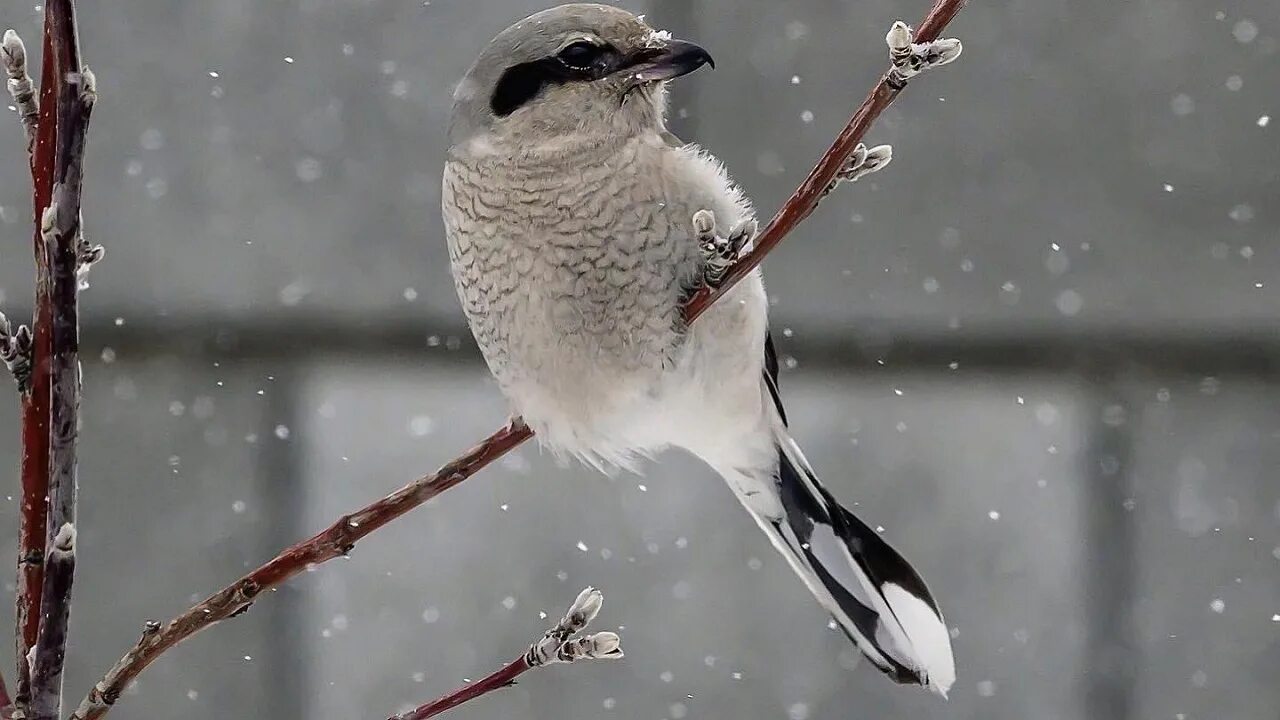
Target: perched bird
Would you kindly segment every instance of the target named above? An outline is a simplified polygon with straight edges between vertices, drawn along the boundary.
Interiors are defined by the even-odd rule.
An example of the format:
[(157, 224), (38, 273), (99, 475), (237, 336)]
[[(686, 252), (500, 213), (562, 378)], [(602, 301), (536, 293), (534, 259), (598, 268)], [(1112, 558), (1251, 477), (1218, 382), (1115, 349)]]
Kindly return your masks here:
[[(706, 49), (659, 32), (628, 11), (598, 4), (570, 4), (537, 13), (502, 31), (487, 45), (456, 88), (441, 199), (455, 284), (475, 339), (504, 395), (545, 446), (603, 468), (626, 467), (667, 447), (685, 448), (716, 470), (825, 609), (871, 662), (899, 682), (918, 683), (944, 694), (955, 679), (950, 637), (937, 604), (916, 571), (880, 535), (839, 504), (823, 486), (789, 434), (778, 390), (778, 364), (767, 328), (767, 302), (759, 271), (750, 274), (691, 326), (682, 320), (682, 302), (703, 282), (714, 282), (756, 231), (752, 207), (715, 159), (697, 146), (683, 143), (665, 129), (666, 82), (713, 63)], [(888, 147), (859, 151), (843, 176), (873, 171), (888, 161)]]

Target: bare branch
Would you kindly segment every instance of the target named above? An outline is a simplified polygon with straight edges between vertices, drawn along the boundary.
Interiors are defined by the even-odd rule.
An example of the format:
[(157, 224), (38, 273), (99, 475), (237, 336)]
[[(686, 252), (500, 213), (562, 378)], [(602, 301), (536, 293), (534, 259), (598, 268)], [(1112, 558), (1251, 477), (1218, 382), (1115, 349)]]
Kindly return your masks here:
[(623, 657), (618, 635), (610, 631), (574, 637), (588, 626), (598, 613), (604, 598), (598, 590), (588, 587), (582, 591), (561, 620), (536, 641), (517, 659), (479, 681), (462, 686), (436, 700), (404, 713), (394, 716), (388, 720), (426, 720), (482, 695), (513, 684), (516, 678), (529, 670), (550, 664), (571, 663), (580, 660), (618, 659)]
[(38, 315), (50, 319), (48, 366), (50, 381), (48, 436), (49, 466), (47, 470), (48, 516), (49, 539), (41, 595), (36, 652), (30, 668), (30, 707), (27, 716), (36, 720), (59, 720), (62, 713), (62, 685), (75, 560), (74, 549), (77, 483), (77, 454), (81, 384), (80, 374), (78, 297), (81, 248), (80, 218), (83, 161), (89, 117), (97, 95), (94, 75), (80, 64), (75, 12), (73, 0), (50, 0), (45, 7), (52, 59), (56, 66), (56, 95), (55, 145), (50, 202), (40, 216), (40, 230), (50, 281), (47, 295), (48, 311)]
[(35, 720), (58, 720), (61, 713), (61, 699), (71, 595), (76, 558), (75, 551), (76, 532), (73, 525), (68, 523), (61, 526), (50, 548), (45, 568), (45, 581), (41, 611), (42, 620), (33, 658), (31, 662), (32, 692), (29, 717)]
[(4, 33), (0, 51), (5, 71), (8, 77), (7, 86), (21, 120), (28, 144), (28, 154), (33, 151), (36, 139), (39, 110), (38, 102), (32, 80), (27, 71), (27, 59), (25, 46), (19, 35), (11, 28)]
[[(314, 565), (346, 554), (359, 539), (458, 484), (534, 435), (521, 421), (514, 421), (435, 473), (422, 478), (376, 502), (340, 519), (326, 530), (281, 552), (272, 560), (163, 625), (150, 625), (138, 643), (123, 656), (92, 689), (69, 720), (95, 720), (105, 715), (129, 683), (162, 653), (200, 631), (246, 609), (262, 590), (274, 587)], [(756, 238), (755, 249), (727, 269), (723, 284), (696, 292), (686, 306), (686, 318), (691, 322), (748, 273), (789, 233), (811, 213), (854, 152), (873, 122), (902, 90), (889, 85), (891, 70), (886, 72), (803, 183)], [(965, 0), (937, 0), (916, 34), (916, 45), (923, 46), (932, 41), (965, 4)], [(501, 686), (528, 669), (524, 657), (482, 681)], [(476, 696), (470, 687), (451, 695), (461, 702)]]
[[(22, 442), (21, 477), (22, 496), (19, 520), (17, 587), (15, 602), (17, 677), (14, 701), (16, 718), (25, 718), (31, 695), (29, 655), (38, 638), (46, 545), (50, 462), (49, 453), (51, 402), (52, 305), (50, 298), (52, 284), (44, 236), (38, 223), (32, 240), (36, 272), (31, 369), (29, 391), (22, 396)], [(39, 220), (50, 203), (53, 190), (57, 124), (56, 119), (59, 79), (52, 38), (52, 19), (47, 5), (43, 33), (39, 117), (35, 145), (29, 157), (33, 189), (33, 216)]]
[[(846, 166), (874, 122), (904, 88), (908, 77), (901, 71), (904, 64), (911, 65), (916, 54), (932, 52), (940, 33), (965, 5), (968, 0), (935, 0), (933, 7), (913, 35), (907, 30), (908, 56), (903, 60), (901, 43), (903, 23), (895, 23), (886, 39), (890, 46), (891, 65), (854, 113), (846, 125), (803, 182), (755, 238), (753, 249), (726, 271), (722, 284), (702, 288), (691, 297), (685, 307), (686, 321), (692, 322), (734, 285), (749, 274), (802, 221), (810, 215)], [(945, 60), (921, 61), (921, 66), (933, 67), (954, 60), (960, 51), (959, 41), (945, 40), (937, 43), (947, 50)]]
[(71, 716), (69, 720), (93, 720), (104, 716), (129, 684), (161, 654), (189, 637), (247, 609), (262, 591), (276, 587), (310, 567), (348, 554), (359, 540), (413, 509), (460, 483), (532, 436), (532, 432), (522, 423), (514, 422), (488, 437), (479, 445), (432, 474), (421, 478), (380, 500), (341, 518), (324, 531), (283, 551), (270, 561), (219, 591), (167, 623), (149, 623), (135, 646), (118, 661), (94, 687)]

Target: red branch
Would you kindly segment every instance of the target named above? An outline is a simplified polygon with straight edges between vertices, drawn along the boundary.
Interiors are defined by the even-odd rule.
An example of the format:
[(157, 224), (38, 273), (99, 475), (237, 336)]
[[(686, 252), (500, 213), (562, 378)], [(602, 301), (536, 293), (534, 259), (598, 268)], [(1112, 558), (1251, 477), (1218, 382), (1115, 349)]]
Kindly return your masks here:
[(494, 690), (514, 684), (515, 678), (531, 669), (585, 660), (612, 660), (624, 657), (618, 635), (610, 632), (587, 635), (579, 635), (595, 618), (603, 603), (603, 594), (589, 586), (581, 592), (560, 621), (548, 630), (519, 657), (499, 670), (474, 683), (468, 683), (433, 701), (393, 717), (389, 720), (425, 720)]
[[(81, 70), (73, 0), (51, 0), (46, 4), (39, 103), (31, 101), (25, 49), (16, 34), (5, 33), (5, 71), (19, 86), (9, 85), (20, 107), (27, 136), (32, 182), (36, 281), (29, 384), (22, 382), (22, 428), (21, 495), (15, 641), (18, 671), (17, 694), (9, 711), (14, 717), (55, 720), (61, 715), (61, 694), (75, 549), (67, 543), (74, 535), (78, 417), (80, 395), (78, 301), (80, 250), (80, 198), (84, 142), (94, 95), (92, 76)], [(58, 530), (59, 545), (50, 530)], [(7, 690), (0, 690), (8, 706)]]
[[(692, 322), (739, 281), (748, 275), (797, 225), (811, 214), (857, 145), (865, 136), (876, 119), (897, 97), (904, 86), (891, 84), (886, 73), (859, 106), (846, 125), (803, 182), (755, 238), (753, 250), (733, 265), (726, 274), (723, 282), (714, 289), (705, 286), (691, 297), (685, 309), (686, 320)], [(919, 43), (933, 41), (966, 4), (968, 0), (937, 0), (931, 10), (915, 31), (914, 42)]]
[[(279, 553), (275, 558), (165, 624), (149, 623), (140, 640), (121, 658), (93, 688), (69, 720), (95, 720), (104, 716), (127, 686), (162, 653), (195, 634), (246, 609), (263, 590), (275, 587), (312, 566), (347, 554), (356, 541), (461, 482), (533, 436), (525, 424), (517, 422), (490, 435), (482, 443), (438, 470), (355, 512), (342, 517), (328, 529)], [(757, 237), (755, 249), (732, 267), (718, 290), (697, 292), (686, 308), (686, 315), (691, 321), (760, 263), (764, 256), (815, 209), (826, 188), (880, 114), (901, 92), (890, 87), (884, 75), (803, 183)], [(917, 43), (933, 40), (965, 4), (967, 0), (937, 0), (915, 35)], [(441, 699), (438, 713), (457, 704), (451, 698), (467, 699), (501, 686), (496, 680), (481, 688), (482, 682)], [(515, 662), (489, 678), (513, 677), (523, 671)]]
[(521, 657), (475, 683), (464, 685), (437, 699), (408, 712), (391, 717), (389, 720), (426, 720), (487, 693), (513, 684), (516, 678), (532, 668), (523, 655)]
[(80, 392), (79, 331), (79, 282), (81, 231), (80, 223), (83, 160), (89, 119), (97, 94), (92, 74), (81, 67), (74, 0), (47, 0), (45, 10), (56, 73), (56, 123), (52, 195), (49, 206), (40, 219), (50, 282), (41, 316), (49, 316), (50, 354), (39, 362), (49, 367), (49, 421), (46, 427), (48, 438), (46, 554), (35, 657), (30, 670), (30, 700), (28, 717), (34, 720), (59, 720), (62, 713), (62, 690), (75, 561), (74, 539), (75, 535)]
[(75, 552), (75, 531), (71, 525), (64, 525), (49, 548), (41, 612), (42, 620), (31, 670), (32, 697), (25, 717), (34, 720), (59, 720), (61, 714), (63, 669), (65, 665), (66, 647), (70, 608), (70, 600), (76, 559)]
[(51, 200), (56, 146), (57, 77), (50, 18), (47, 13), (44, 28), (39, 115), (36, 142), (30, 158), (33, 185), (34, 251), (36, 269), (34, 333), (31, 386), (22, 399), (22, 423), (21, 496), (16, 611), (17, 684), (15, 701), (20, 708), (25, 708), (30, 699), (30, 671), (28, 656), (38, 637), (44, 557), (47, 540), (47, 498), (49, 490), (49, 429), (51, 425), (50, 364), (52, 341), (51, 277), (47, 251), (41, 231), (41, 219)]
[(460, 483), (532, 436), (532, 432), (522, 423), (515, 423), (497, 431), (467, 453), (438, 470), (363, 508), (340, 518), (326, 530), (283, 551), (270, 561), (165, 624), (149, 623), (138, 642), (94, 687), (69, 720), (92, 720), (104, 716), (129, 683), (162, 653), (198, 632), (245, 610), (263, 590), (274, 588), (309, 567), (346, 555), (356, 542), (395, 519)]

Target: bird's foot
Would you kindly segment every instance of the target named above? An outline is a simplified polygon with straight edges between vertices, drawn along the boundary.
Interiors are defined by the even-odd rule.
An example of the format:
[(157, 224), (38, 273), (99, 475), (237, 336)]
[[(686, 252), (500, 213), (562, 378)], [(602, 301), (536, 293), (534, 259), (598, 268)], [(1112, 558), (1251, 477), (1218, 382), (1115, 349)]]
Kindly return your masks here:
[(886, 40), (892, 65), (888, 74), (888, 85), (895, 90), (903, 89), (910, 78), (927, 70), (947, 64), (959, 57), (962, 51), (962, 43), (956, 38), (940, 38), (929, 42), (913, 43), (913, 30), (904, 22), (896, 21), (886, 35)]
[(716, 288), (723, 282), (728, 271), (741, 255), (742, 251), (756, 235), (758, 224), (754, 218), (749, 218), (732, 227), (724, 237), (718, 234), (715, 216), (712, 211), (703, 209), (694, 214), (693, 221), (696, 239), (704, 261), (702, 281), (707, 287)]

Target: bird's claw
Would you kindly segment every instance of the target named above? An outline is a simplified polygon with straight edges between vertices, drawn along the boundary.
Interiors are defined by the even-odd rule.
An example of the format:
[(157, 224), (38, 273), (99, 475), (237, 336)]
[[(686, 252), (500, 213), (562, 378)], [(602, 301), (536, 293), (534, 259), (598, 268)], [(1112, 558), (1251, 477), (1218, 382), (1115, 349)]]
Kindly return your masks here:
[(718, 234), (715, 216), (712, 211), (703, 209), (693, 215), (693, 224), (698, 245), (703, 258), (703, 281), (708, 287), (715, 288), (723, 282), (728, 271), (739, 258), (743, 250), (756, 235), (758, 224), (754, 218), (749, 218), (740, 222), (731, 228), (728, 234), (724, 236)]
[(886, 39), (892, 66), (888, 74), (888, 83), (894, 90), (899, 90), (906, 85), (907, 80), (927, 70), (947, 64), (958, 58), (963, 50), (960, 40), (953, 38), (940, 38), (929, 42), (913, 43), (913, 30), (904, 22), (896, 21), (886, 35)]

